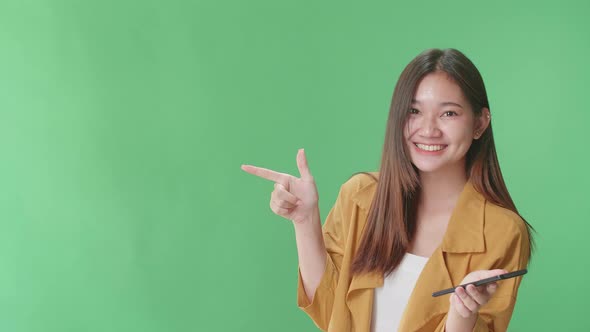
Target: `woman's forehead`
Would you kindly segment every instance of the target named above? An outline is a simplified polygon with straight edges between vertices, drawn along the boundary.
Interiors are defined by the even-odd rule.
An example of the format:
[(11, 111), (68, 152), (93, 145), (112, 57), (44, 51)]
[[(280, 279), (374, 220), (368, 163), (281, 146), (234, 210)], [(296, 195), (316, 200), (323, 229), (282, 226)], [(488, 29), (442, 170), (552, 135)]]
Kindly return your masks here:
[(465, 105), (466, 100), (460, 87), (455, 81), (451, 79), (449, 75), (443, 72), (435, 72), (425, 76), (419, 83), (412, 101), (413, 103), (418, 104), (430, 103), (441, 104), (441, 106), (456, 104), (461, 105)]

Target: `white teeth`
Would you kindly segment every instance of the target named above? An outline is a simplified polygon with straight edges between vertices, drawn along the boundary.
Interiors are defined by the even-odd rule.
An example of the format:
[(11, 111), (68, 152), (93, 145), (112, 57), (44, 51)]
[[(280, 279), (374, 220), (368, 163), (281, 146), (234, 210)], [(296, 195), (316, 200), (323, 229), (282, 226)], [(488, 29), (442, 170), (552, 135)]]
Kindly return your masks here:
[(429, 151), (437, 151), (441, 150), (446, 146), (442, 145), (428, 145), (420, 144), (416, 143), (415, 145), (422, 150)]

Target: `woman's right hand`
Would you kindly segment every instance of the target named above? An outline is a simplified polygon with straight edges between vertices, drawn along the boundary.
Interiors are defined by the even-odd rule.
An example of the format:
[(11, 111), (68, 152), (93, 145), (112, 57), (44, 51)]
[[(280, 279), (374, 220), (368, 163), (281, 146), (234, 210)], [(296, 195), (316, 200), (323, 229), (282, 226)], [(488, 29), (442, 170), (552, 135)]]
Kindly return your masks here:
[(309, 169), (304, 150), (300, 149), (297, 155), (297, 164), (300, 174), (300, 178), (287, 174), (278, 172), (271, 170), (250, 165), (241, 165), (242, 170), (265, 179), (275, 182), (274, 189), (271, 195), (270, 204), (271, 210), (276, 214), (299, 224), (312, 220), (313, 214), (317, 212), (319, 198), (315, 181)]

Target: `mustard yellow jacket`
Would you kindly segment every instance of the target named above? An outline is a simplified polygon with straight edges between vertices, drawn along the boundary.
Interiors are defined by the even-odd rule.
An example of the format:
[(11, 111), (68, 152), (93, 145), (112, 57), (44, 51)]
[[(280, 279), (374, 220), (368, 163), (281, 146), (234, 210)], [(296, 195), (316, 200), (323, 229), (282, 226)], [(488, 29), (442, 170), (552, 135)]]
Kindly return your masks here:
[[(427, 331), (444, 331), (449, 305), (449, 296), (431, 297), (433, 292), (458, 285), (467, 274), (475, 270), (504, 269), (511, 271), (526, 268), (528, 261), (529, 242), (528, 233), (523, 220), (513, 212), (489, 202), (468, 182), (461, 193), (441, 243), (428, 260), (417, 281), (402, 317), (398, 332)], [(349, 269), (360, 242), (362, 230), (366, 222), (369, 208), (377, 186), (374, 180), (363, 174), (358, 174), (342, 185), (336, 201), (329, 213), (323, 227), (323, 236), (328, 254), (324, 273), (311, 304), (304, 291), (300, 270), (298, 278), (297, 301), (299, 307), (306, 312), (321, 330), (337, 332), (370, 332), (374, 288), (383, 286), (384, 275), (376, 273), (369, 273), (351, 276)], [(480, 308), (474, 331), (505, 331), (513, 312), (521, 277), (498, 281), (498, 289), (489, 302)]]

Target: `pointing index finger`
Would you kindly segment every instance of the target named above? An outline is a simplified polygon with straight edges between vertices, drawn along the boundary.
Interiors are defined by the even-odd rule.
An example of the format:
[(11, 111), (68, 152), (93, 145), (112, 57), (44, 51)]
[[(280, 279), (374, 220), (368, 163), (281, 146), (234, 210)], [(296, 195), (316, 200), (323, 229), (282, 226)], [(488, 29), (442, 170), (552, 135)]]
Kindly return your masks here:
[(288, 186), (288, 175), (281, 173), (268, 169), (254, 166), (250, 165), (242, 165), (241, 168), (248, 173), (252, 174), (259, 177), (281, 184), (284, 186)]

